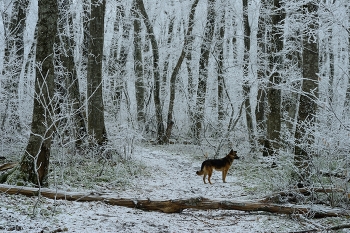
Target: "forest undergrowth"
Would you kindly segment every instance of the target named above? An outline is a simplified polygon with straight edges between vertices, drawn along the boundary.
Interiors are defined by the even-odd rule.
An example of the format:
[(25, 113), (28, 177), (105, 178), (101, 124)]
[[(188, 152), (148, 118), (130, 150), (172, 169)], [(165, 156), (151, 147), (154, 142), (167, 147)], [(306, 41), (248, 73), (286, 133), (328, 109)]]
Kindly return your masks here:
[[(133, 183), (140, 179), (152, 178), (154, 171), (154, 163), (149, 164), (144, 158), (151, 151), (163, 151), (164, 155), (156, 166), (161, 166), (165, 172), (157, 178), (162, 180), (164, 177), (177, 175), (184, 172), (188, 173), (185, 179), (202, 180), (194, 174), (199, 169), (202, 162), (208, 158), (213, 158), (217, 149), (211, 146), (218, 142), (213, 139), (205, 145), (184, 144), (179, 143), (164, 145), (155, 145), (150, 141), (132, 140), (118, 140), (107, 145), (102, 153), (90, 148), (78, 153), (68, 146), (63, 147), (58, 143), (52, 144), (52, 156), (50, 162), (49, 187), (69, 191), (92, 190), (106, 192), (112, 192), (116, 190), (133, 188)], [(240, 159), (235, 161), (228, 174), (236, 177), (236, 185), (242, 187), (245, 196), (252, 198), (261, 198), (268, 195), (288, 190), (296, 190), (297, 188), (292, 180), (292, 174), (294, 170), (293, 155), (287, 151), (281, 151), (278, 156), (263, 157), (261, 152), (251, 152), (245, 148), (245, 144), (240, 144), (237, 149)], [(312, 186), (309, 187), (311, 194), (310, 198), (300, 195), (296, 195), (301, 199), (293, 200), (302, 203), (320, 203), (335, 207), (347, 207), (348, 199), (346, 195), (348, 183), (344, 171), (339, 170), (347, 160), (342, 156), (335, 157), (331, 162), (320, 157), (314, 157), (313, 163)], [(2, 155), (4, 159), (0, 163), (19, 162), (21, 151), (21, 143), (17, 143), (18, 147), (5, 148), (3, 143)], [(176, 156), (179, 162), (176, 166), (180, 167), (167, 171), (166, 164), (162, 165), (161, 161), (169, 159), (171, 162)], [(218, 157), (224, 157), (229, 148), (222, 148)], [(328, 190), (335, 190), (324, 192), (312, 192), (313, 188)], [(278, 201), (287, 202), (291, 199), (281, 197)], [(189, 164), (181, 164), (184, 158), (190, 161)], [(220, 178), (220, 171), (215, 175)]]
[[(110, 143), (106, 147), (104, 153), (100, 154), (92, 150), (85, 152), (73, 154), (71, 149), (67, 147), (61, 147), (57, 144), (53, 144), (50, 164), (49, 183), (49, 188), (64, 191), (70, 191), (106, 193), (129, 198), (159, 200), (204, 197), (211, 199), (229, 200), (251, 200), (265, 198), (271, 196), (272, 201), (283, 204), (293, 203), (316, 204), (340, 208), (346, 208), (346, 195), (337, 188), (343, 179), (330, 176), (324, 176), (320, 179), (315, 179), (314, 187), (334, 188), (334, 192), (323, 193), (311, 192), (307, 195), (296, 192), (297, 188), (292, 186), (291, 179), (293, 167), (290, 153), (282, 153), (278, 156), (263, 157), (257, 152), (250, 152), (244, 144), (239, 144), (236, 149), (240, 157), (239, 161), (235, 160), (229, 172), (226, 184), (222, 183), (220, 172), (215, 172), (212, 179), (213, 185), (203, 184), (202, 178), (195, 174), (206, 157), (212, 158), (217, 149), (210, 146), (216, 143), (214, 139), (205, 145), (198, 145), (177, 143), (165, 145), (155, 145), (148, 141), (135, 140), (131, 141), (125, 140), (115, 140), (114, 144)], [(324, 229), (328, 225), (341, 225), (346, 221), (342, 218), (326, 218), (319, 222), (321, 220), (312, 220), (312, 215), (301, 216), (295, 215), (283, 219), (287, 231), (291, 229), (303, 229), (299, 224), (304, 225), (305, 229)], [(41, 216), (61, 215), (65, 212), (61, 207), (53, 207), (47, 208), (48, 203), (44, 198), (35, 202), (28, 200), (28, 215)], [(4, 148), (2, 152), (6, 159), (2, 159), (1, 163), (19, 161), (20, 143), (18, 143), (18, 148)], [(229, 148), (220, 149), (219, 157), (225, 156)], [(273, 196), (273, 194), (289, 191), (289, 196)], [(251, 213), (240, 220), (245, 222), (247, 217), (260, 215)], [(206, 214), (199, 212), (197, 218), (206, 218)], [(296, 228), (286, 227), (293, 225), (290, 221), (298, 224)], [(226, 218), (226, 212), (219, 218)], [(319, 166), (327, 167), (319, 161)], [(265, 217), (270, 220), (276, 217)], [(334, 166), (338, 160), (334, 160)], [(72, 229), (70, 225), (67, 230)]]

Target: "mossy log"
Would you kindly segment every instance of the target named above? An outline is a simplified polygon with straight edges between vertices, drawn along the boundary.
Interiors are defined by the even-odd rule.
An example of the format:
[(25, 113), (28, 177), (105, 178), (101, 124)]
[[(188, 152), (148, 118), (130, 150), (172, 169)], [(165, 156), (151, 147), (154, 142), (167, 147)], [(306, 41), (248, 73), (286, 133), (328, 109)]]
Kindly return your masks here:
[(324, 206), (311, 206), (303, 205), (265, 203), (261, 200), (213, 200), (201, 197), (185, 199), (163, 200), (159, 200), (124, 198), (117, 197), (112, 194), (107, 194), (79, 192), (72, 192), (58, 191), (45, 188), (38, 188), (15, 186), (0, 184), (0, 192), (11, 194), (20, 194), (28, 196), (38, 196), (39, 191), (41, 196), (52, 199), (57, 199), (73, 201), (100, 201), (108, 204), (139, 209), (147, 211), (155, 211), (167, 213), (177, 213), (186, 209), (209, 210), (217, 209), (247, 211), (263, 211), (281, 214), (309, 214), (318, 218), (327, 217), (350, 216), (348, 212), (340, 209), (328, 208)]

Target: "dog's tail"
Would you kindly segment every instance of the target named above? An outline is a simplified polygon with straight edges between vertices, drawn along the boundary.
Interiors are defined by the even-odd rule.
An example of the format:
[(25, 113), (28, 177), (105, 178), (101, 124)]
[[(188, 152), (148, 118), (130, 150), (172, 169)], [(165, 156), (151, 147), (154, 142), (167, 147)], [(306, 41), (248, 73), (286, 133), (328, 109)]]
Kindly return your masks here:
[(204, 168), (205, 166), (204, 161), (201, 166), (201, 170), (197, 171), (196, 174), (199, 175), (203, 175), (204, 173)]
[(202, 170), (198, 171), (195, 173), (198, 175), (203, 175), (204, 173), (204, 171)]

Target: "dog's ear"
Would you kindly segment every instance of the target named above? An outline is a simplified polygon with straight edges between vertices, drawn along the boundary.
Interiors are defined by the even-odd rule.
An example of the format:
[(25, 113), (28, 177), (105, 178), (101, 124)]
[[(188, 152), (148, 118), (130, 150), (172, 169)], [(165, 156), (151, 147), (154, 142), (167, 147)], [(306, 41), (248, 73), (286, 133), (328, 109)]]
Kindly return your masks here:
[(232, 148), (229, 154), (234, 156), (234, 157), (238, 159), (239, 158), (237, 154), (237, 151), (234, 151)]

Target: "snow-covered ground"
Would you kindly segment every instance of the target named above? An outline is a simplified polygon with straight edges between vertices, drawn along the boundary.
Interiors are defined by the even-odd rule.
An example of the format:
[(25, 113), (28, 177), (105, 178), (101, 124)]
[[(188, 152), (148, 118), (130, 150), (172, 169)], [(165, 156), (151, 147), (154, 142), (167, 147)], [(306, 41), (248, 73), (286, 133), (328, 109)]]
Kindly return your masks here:
[[(42, 198), (38, 204), (38, 197), (29, 198), (19, 195), (8, 195), (0, 192), (0, 232), (87, 232), (290, 232), (316, 229), (321, 231), (331, 226), (343, 223), (343, 219), (338, 218), (320, 219), (307, 219), (300, 216), (292, 216), (259, 212), (249, 212), (222, 210), (210, 210), (206, 211), (192, 210), (186, 210), (181, 213), (171, 214), (144, 211), (125, 207), (114, 206), (99, 202), (74, 202)], [(116, 194), (120, 197), (157, 200), (180, 199), (200, 196), (211, 199), (235, 200), (242, 199), (252, 199), (257, 198), (256, 193), (252, 194), (249, 187), (257, 184), (247, 184), (242, 178), (240, 170), (251, 164), (245, 159), (235, 160), (228, 174), (225, 185), (221, 180), (221, 173), (215, 171), (212, 179), (213, 185), (203, 184), (202, 177), (196, 176), (195, 171), (199, 169), (203, 159), (200, 155), (194, 156), (191, 151), (188, 155), (185, 149), (171, 150), (159, 146), (149, 147), (138, 147), (134, 153), (133, 158), (146, 166), (148, 171), (144, 175), (140, 175), (130, 178), (131, 183), (125, 186), (115, 186), (109, 189), (104, 186), (96, 186), (96, 191)]]

